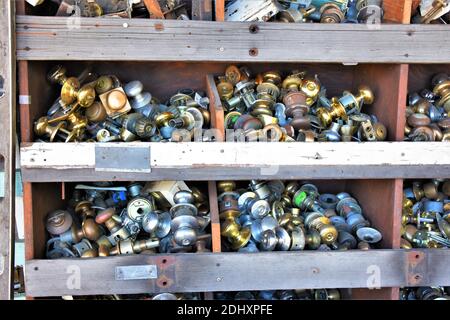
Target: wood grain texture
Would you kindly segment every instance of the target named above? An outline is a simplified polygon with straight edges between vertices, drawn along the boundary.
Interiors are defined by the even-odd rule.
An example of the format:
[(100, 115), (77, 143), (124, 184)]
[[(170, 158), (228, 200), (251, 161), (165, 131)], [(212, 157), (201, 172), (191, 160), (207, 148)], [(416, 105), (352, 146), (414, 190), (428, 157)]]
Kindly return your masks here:
[(357, 92), (358, 86), (362, 84), (368, 85), (374, 92), (375, 96), (375, 101), (373, 105), (363, 107), (363, 112), (376, 115), (380, 122), (384, 124), (388, 131), (388, 141), (403, 141), (405, 121), (404, 117), (407, 97), (408, 65), (383, 65), (383, 67), (373, 64), (368, 65), (358, 65), (354, 72), (353, 91)]
[[(325, 252), (313, 251), (242, 254), (234, 253), (181, 254), (165, 255), (140, 255), (87, 259), (33, 260), (27, 262), (25, 271), (27, 295), (36, 297), (45, 296), (100, 294), (122, 294), (160, 292), (198, 292), (223, 291), (331, 288), (366, 288), (371, 284), (368, 278), (370, 270), (377, 266), (382, 275), (379, 287), (450, 285), (450, 279), (446, 275), (450, 261), (450, 252), (446, 250), (415, 250), (411, 252), (400, 250), (383, 250), (365, 251), (353, 250)], [(116, 281), (115, 276), (115, 266), (144, 265), (156, 265), (158, 270), (158, 278), (154, 280)], [(81, 278), (80, 288), (71, 288), (66, 283), (76, 269)], [(423, 276), (419, 283), (411, 280), (411, 274)], [(413, 261), (410, 256), (417, 253), (421, 256), (420, 260)]]
[[(207, 177), (214, 177), (214, 180), (227, 179), (245, 180), (250, 179), (368, 179), (405, 178), (450, 178), (450, 143), (413, 143), (405, 142), (391, 143), (387, 142), (367, 143), (274, 143), (267, 142), (243, 143), (197, 143), (114, 143), (115, 150), (125, 147), (151, 148), (151, 172), (106, 172), (96, 171), (95, 154), (96, 143), (41, 143), (23, 144), (21, 150), (21, 163), (24, 181), (32, 182), (61, 181), (72, 181), (120, 180), (124, 181), (170, 179), (203, 180)], [(127, 161), (127, 154), (122, 152), (123, 161)], [(281, 158), (280, 155), (290, 155)]]
[(225, 0), (215, 0), (215, 11), (216, 21), (224, 21), (225, 19)]
[(217, 192), (216, 185), (215, 181), (209, 181), (208, 184), (209, 199), (211, 219), (211, 223), (212, 245), (212, 251), (216, 253), (221, 252), (221, 238), (220, 227), (219, 210), (217, 196)]
[(220, 98), (217, 89), (213, 75), (208, 75), (206, 80), (207, 86), (207, 92), (210, 99), (211, 127), (217, 129), (218, 134), (217, 141), (225, 141), (224, 117), (224, 112)]
[(2, 1), (0, 4), (0, 46), (1, 50), (0, 69), (1, 82), (0, 95), (0, 122), (2, 135), (0, 141), (0, 169), (4, 174), (4, 179), (2, 179), (4, 194), (0, 201), (0, 300), (8, 300), (13, 299), (14, 291), (13, 287), (14, 269), (14, 250), (15, 228), (15, 189), (16, 165), (15, 161), (16, 129), (16, 120), (15, 116), (16, 108), (16, 80), (15, 47), (14, 31), (15, 27), (14, 21), (15, 1)]
[[(250, 33), (251, 23), (245, 23), (135, 19), (128, 21), (125, 28), (122, 19), (106, 18), (82, 18), (79, 28), (67, 28), (68, 18), (19, 16), (17, 28), (18, 45), (17, 52), (18, 60), (94, 60), (113, 61), (122, 60), (145, 61), (230, 61), (253, 62), (261, 61), (286, 62), (301, 61), (305, 62), (370, 63), (449, 63), (449, 56), (437, 53), (450, 51), (450, 35), (445, 25), (394, 25), (384, 24), (373, 26), (346, 24), (341, 25), (260, 23), (256, 33)], [(250, 54), (253, 48), (257, 49), (257, 55)], [(286, 34), (289, 34), (290, 41), (286, 41)], [(112, 46), (112, 42), (122, 45)]]
[(164, 15), (159, 4), (158, 0), (144, 0), (144, 3), (150, 15), (150, 18), (157, 19), (165, 19)]
[(383, 3), (384, 15), (384, 19), (388, 22), (400, 23), (405, 24), (409, 24), (411, 17), (412, 0), (384, 0)]

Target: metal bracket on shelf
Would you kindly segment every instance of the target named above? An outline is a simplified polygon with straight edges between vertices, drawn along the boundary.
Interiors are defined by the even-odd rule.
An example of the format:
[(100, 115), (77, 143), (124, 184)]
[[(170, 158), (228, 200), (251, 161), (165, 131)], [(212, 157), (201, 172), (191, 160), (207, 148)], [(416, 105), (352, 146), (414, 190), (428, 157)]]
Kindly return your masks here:
[(115, 277), (117, 281), (124, 280), (141, 280), (156, 279), (158, 276), (157, 268), (156, 265), (139, 265), (135, 266), (120, 266), (116, 267), (115, 272)]
[(114, 171), (121, 172), (143, 172), (147, 173), (151, 172), (151, 165), (150, 160), (151, 151), (150, 147), (140, 147), (136, 146), (130, 147), (125, 147), (107, 143), (109, 144), (97, 144), (95, 147), (95, 171), (114, 172)]

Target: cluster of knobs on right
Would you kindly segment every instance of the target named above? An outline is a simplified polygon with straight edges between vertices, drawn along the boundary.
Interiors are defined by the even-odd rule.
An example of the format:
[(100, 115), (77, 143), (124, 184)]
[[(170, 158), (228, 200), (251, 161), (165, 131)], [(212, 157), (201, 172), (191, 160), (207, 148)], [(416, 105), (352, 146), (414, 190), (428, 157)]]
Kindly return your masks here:
[(228, 181), (218, 182), (219, 198), (219, 210), (221, 221), (221, 233), (224, 239), (223, 243), (224, 251), (234, 251), (250, 253), (266, 251), (330, 250), (369, 249), (383, 239), (379, 231), (371, 227), (369, 222), (363, 214), (363, 211), (357, 200), (347, 193), (343, 192), (336, 194), (319, 193), (318, 188), (312, 184), (300, 184), (296, 182), (268, 181), (260, 181), (252, 180), (247, 187), (238, 188), (235, 182)]
[(405, 141), (450, 141), (450, 119), (449, 115), (450, 109), (450, 79), (449, 74), (441, 73), (434, 76), (431, 81), (431, 90), (426, 88), (419, 92), (413, 92), (409, 94), (408, 101), (408, 106), (406, 110)]
[(450, 180), (440, 180), (436, 179), (426, 182), (414, 181), (404, 189), (402, 221), (402, 232), (401, 247), (404, 249), (419, 248), (450, 248)]

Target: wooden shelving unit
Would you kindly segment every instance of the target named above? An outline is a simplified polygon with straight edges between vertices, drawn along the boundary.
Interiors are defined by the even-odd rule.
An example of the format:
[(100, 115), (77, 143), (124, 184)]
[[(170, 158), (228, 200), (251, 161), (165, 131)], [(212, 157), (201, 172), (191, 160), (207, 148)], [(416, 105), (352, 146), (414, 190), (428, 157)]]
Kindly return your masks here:
[[(19, 1), (17, 8), (17, 50), (20, 104), (21, 160), (24, 184), (26, 251), (26, 285), (28, 295), (33, 297), (96, 294), (189, 291), (201, 292), (309, 288), (352, 288), (352, 298), (381, 299), (398, 299), (398, 287), (406, 286), (450, 285), (450, 280), (444, 276), (449, 270), (450, 251), (446, 250), (399, 250), (403, 178), (450, 178), (450, 143), (404, 143), (405, 107), (408, 89), (421, 87), (435, 71), (450, 70), (450, 59), (443, 52), (450, 51), (450, 34), (446, 26), (408, 25), (412, 1), (384, 0), (387, 23), (380, 26), (258, 23), (247, 23), (91, 18), (81, 19), (80, 28), (67, 29), (67, 18), (36, 17), (25, 10), (24, 1)], [(388, 142), (378, 143), (197, 143), (126, 143), (112, 144), (80, 143), (66, 144), (34, 143), (33, 122), (48, 109), (54, 91), (45, 80), (47, 70), (55, 63), (62, 63), (75, 73), (90, 63), (98, 72), (107, 71), (129, 80), (139, 79), (156, 96), (166, 97), (174, 90), (185, 86), (206, 90), (211, 102), (212, 126), (219, 131), (218, 140), (224, 140), (223, 111), (213, 78), (222, 73), (229, 61), (247, 65), (255, 71), (267, 69), (288, 70), (295, 66), (318, 74), (331, 92), (337, 92), (366, 83), (374, 89), (377, 99), (372, 110), (389, 129)], [(175, 180), (208, 181), (212, 220), (213, 253), (117, 257), (82, 260), (44, 260), (45, 234), (43, 219), (48, 212), (63, 205), (61, 184), (79, 181)], [(216, 184), (214, 180), (285, 179), (312, 180), (328, 192), (350, 191), (358, 199), (372, 224), (383, 232), (382, 250), (338, 252), (280, 252), (253, 254), (221, 253)], [(159, 275), (154, 279), (124, 282), (116, 280), (114, 270), (120, 265), (156, 265)], [(66, 269), (69, 264), (79, 266), (86, 279), (80, 290), (69, 290), (65, 285), (67, 278)], [(145, 159), (114, 171), (97, 157), (98, 153), (106, 154), (106, 160), (126, 163), (133, 160), (125, 154), (131, 148)], [(382, 266), (381, 290), (367, 290), (367, 268), (372, 265)], [(223, 20), (223, 1), (216, 1), (216, 17)], [(123, 157), (112, 157), (119, 152)]]

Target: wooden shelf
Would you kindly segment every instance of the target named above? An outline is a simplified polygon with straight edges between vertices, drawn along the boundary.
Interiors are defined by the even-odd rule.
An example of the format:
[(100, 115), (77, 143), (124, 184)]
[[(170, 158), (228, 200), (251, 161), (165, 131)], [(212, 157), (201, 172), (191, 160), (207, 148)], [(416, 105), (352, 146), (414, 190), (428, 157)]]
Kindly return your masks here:
[[(405, 105), (408, 88), (415, 90), (422, 88), (424, 72), (427, 77), (443, 68), (437, 63), (450, 63), (448, 55), (438, 53), (450, 51), (450, 33), (445, 25), (417, 25), (383, 24), (376, 26), (344, 24), (340, 25), (261, 23), (236, 23), (137, 19), (81, 18), (79, 28), (71, 18), (26, 16), (25, 2), (20, 0), (17, 19), (17, 50), (22, 138), (21, 159), (24, 187), (24, 201), (26, 240), (26, 283), (28, 296), (39, 297), (70, 295), (224, 291), (317, 288), (352, 288), (352, 298), (398, 299), (398, 287), (449, 285), (450, 250), (399, 250), (401, 221), (403, 178), (450, 178), (450, 143), (402, 143), (405, 121)], [(127, 80), (139, 79), (156, 96), (164, 97), (187, 85), (196, 89), (205, 88), (211, 101), (212, 125), (224, 138), (223, 114), (213, 77), (221, 73), (229, 61), (248, 65), (258, 73), (263, 68), (289, 69), (300, 64), (309, 72), (318, 73), (332, 94), (339, 94), (350, 87), (353, 91), (363, 82), (374, 89), (377, 99), (371, 110), (388, 129), (388, 140), (397, 142), (363, 143), (111, 143), (33, 143), (33, 123), (45, 113), (54, 96), (50, 96), (54, 91), (45, 80), (46, 73), (54, 61), (61, 61), (78, 70), (92, 61), (101, 72), (119, 72)], [(47, 213), (64, 205), (65, 189), (58, 183), (45, 182), (170, 180), (210, 180), (208, 184), (212, 220), (211, 229), (213, 254), (138, 255), (90, 259), (39, 260), (44, 256), (46, 239), (43, 221)], [(359, 200), (372, 225), (383, 231), (382, 250), (321, 252), (315, 251), (263, 253), (253, 254), (221, 253), (221, 241), (215, 180), (235, 180), (260, 179), (324, 179), (316, 182), (328, 192), (348, 191)], [(121, 281), (115, 279), (116, 267), (156, 265), (157, 279)], [(412, 0), (384, 0), (385, 19), (390, 22), (409, 23)], [(380, 267), (381, 290), (367, 290), (368, 279)], [(67, 287), (68, 278), (80, 271), (80, 289)], [(217, 0), (217, 20), (223, 20), (224, 0)], [(423, 64), (409, 67), (413, 63)]]
[(139, 143), (39, 143), (23, 144), (21, 150), (21, 165), (24, 182), (98, 181), (120, 181), (174, 179), (179, 180), (266, 179), (378, 179), (401, 178), (450, 178), (450, 143), (377, 142), (373, 143), (274, 143), (266, 142), (244, 143), (219, 142), (213, 143)]
[[(435, 52), (450, 52), (450, 34), (446, 25), (414, 25), (384, 24), (373, 26), (354, 24), (300, 24), (190, 21), (136, 19), (128, 20), (112, 18), (80, 18), (80, 27), (74, 27), (72, 18), (26, 16), (17, 16), (17, 60), (85, 60), (114, 61), (120, 60), (135, 61), (202, 61), (281, 62), (342, 63), (346, 64), (367, 63), (446, 63), (450, 62), (448, 55)], [(253, 32), (251, 26), (257, 26), (257, 32)]]
[[(450, 250), (434, 250), (383, 250), (361, 251), (357, 250), (336, 252), (288, 252), (244, 254), (230, 253), (177, 254), (165, 255), (141, 255), (86, 259), (33, 260), (27, 262), (25, 273), (27, 286), (27, 295), (36, 297), (71, 295), (120, 294), (173, 292), (197, 292), (220, 291), (300, 289), (331, 288), (368, 288), (371, 284), (377, 287), (432, 286), (450, 286), (450, 278), (446, 275), (450, 261)], [(153, 274), (154, 279), (138, 280), (117, 280), (116, 271), (118, 267), (131, 266), (150, 266), (155, 266), (157, 272)], [(67, 282), (79, 276), (79, 286), (71, 287)]]

